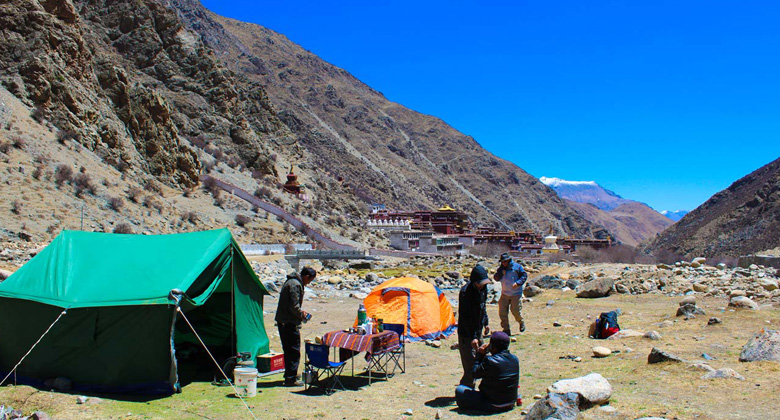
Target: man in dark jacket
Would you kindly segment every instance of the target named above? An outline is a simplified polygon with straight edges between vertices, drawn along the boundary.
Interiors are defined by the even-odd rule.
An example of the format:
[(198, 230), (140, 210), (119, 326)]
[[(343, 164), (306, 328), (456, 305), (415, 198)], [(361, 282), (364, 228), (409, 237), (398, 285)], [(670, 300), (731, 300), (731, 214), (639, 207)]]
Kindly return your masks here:
[[(506, 333), (498, 331), (491, 335), (490, 343), (482, 346), (478, 349), (475, 363), (473, 369), (474, 378), (482, 379), (478, 391), (460, 384), (456, 389), (456, 402), (461, 409), (493, 412), (511, 410), (517, 402), (519, 377), (519, 362), (516, 356), (512, 355), (508, 350), (510, 339)], [(489, 351), (491, 355), (487, 355)]]
[(300, 333), (301, 322), (309, 315), (300, 308), (303, 301), (304, 287), (310, 283), (316, 276), (316, 271), (309, 267), (304, 267), (299, 275), (294, 273), (287, 276), (287, 280), (283, 285), (279, 295), (279, 300), (275, 319), (277, 323), (284, 356), (285, 369), (284, 380), (284, 386), (303, 386), (297, 375), (300, 359), (301, 338)]
[(483, 329), (486, 336), (489, 332), (488, 319), (486, 308), (487, 290), (486, 285), (490, 282), (487, 270), (481, 265), (477, 264), (471, 271), (470, 280), (466, 285), (462, 287), (459, 294), (458, 317), (458, 342), (461, 360), (464, 372), (459, 384), (473, 388), (475, 384), (472, 372), (476, 351), (481, 344)]

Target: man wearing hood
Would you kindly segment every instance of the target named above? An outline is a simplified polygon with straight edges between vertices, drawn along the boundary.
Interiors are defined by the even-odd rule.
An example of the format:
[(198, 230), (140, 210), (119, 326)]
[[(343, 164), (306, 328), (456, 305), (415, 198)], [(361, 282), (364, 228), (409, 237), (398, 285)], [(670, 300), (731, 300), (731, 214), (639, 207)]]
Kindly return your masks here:
[(458, 317), (458, 342), (461, 360), (464, 372), (459, 384), (472, 388), (475, 384), (473, 373), (473, 368), (476, 352), (481, 345), (483, 330), (485, 335), (489, 334), (488, 319), (486, 308), (487, 290), (486, 286), (490, 281), (487, 270), (481, 265), (477, 264), (472, 270), (469, 282), (461, 288), (459, 294)]
[(508, 253), (503, 253), (500, 257), (499, 261), (500, 265), (493, 278), (497, 281), (501, 281), (502, 293), (498, 303), (499, 315), (502, 331), (511, 336), (511, 331), (508, 316), (509, 309), (518, 323), (520, 332), (525, 332), (525, 325), (521, 314), (523, 290), (528, 275), (520, 264), (513, 261), (511, 257)]
[(284, 386), (303, 386), (297, 375), (300, 359), (301, 338), (300, 333), (301, 324), (308, 314), (300, 308), (303, 302), (304, 287), (313, 281), (317, 274), (315, 270), (310, 267), (304, 267), (299, 275), (295, 273), (288, 275), (286, 280), (281, 289), (275, 319), (277, 323), (284, 356), (285, 369), (284, 380)]

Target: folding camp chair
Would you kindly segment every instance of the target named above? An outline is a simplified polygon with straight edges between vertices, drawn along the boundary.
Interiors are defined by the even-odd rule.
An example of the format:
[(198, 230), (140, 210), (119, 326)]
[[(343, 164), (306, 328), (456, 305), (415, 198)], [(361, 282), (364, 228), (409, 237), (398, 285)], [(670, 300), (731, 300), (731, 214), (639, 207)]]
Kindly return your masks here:
[[(315, 373), (312, 378), (306, 378), (305, 382), (305, 390), (310, 388), (315, 384), (321, 386), (325, 389), (326, 394), (331, 394), (337, 384), (342, 390), (346, 389), (340, 380), (338, 375), (340, 375), (346, 363), (347, 362), (331, 362), (329, 359), (329, 346), (311, 343), (305, 343), (306, 360), (305, 365), (305, 370), (313, 370)], [(324, 378), (320, 378), (320, 372), (324, 372), (327, 376)], [(329, 381), (329, 385), (324, 383)]]
[(400, 369), (401, 373), (405, 373), (405, 339), (404, 330), (405, 326), (402, 324), (385, 323), (383, 326), (385, 330), (393, 331), (398, 334), (399, 338), (400, 347), (393, 350), (387, 353), (388, 360), (394, 363), (391, 375), (395, 373), (396, 368)]

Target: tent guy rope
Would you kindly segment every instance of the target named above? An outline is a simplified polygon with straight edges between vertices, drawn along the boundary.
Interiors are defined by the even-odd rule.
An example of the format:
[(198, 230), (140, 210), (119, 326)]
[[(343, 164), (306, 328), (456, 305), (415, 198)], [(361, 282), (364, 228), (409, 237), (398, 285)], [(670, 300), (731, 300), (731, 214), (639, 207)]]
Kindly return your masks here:
[(1, 382), (0, 380), (0, 386), (2, 386), (5, 382), (16, 370), (21, 364), (24, 360), (41, 341), (43, 338), (61, 318), (66, 313), (70, 306), (66, 307), (54, 321), (44, 332), (39, 338), (27, 352), (14, 367), (6, 376)]
[(233, 384), (222, 369), (221, 367), (209, 350), (195, 329), (179, 306), (175, 307), (187, 323), (214, 363), (219, 371), (228, 382), (234, 391), (236, 396), (240, 399), (246, 408), (255, 420), (259, 420), (254, 414)]

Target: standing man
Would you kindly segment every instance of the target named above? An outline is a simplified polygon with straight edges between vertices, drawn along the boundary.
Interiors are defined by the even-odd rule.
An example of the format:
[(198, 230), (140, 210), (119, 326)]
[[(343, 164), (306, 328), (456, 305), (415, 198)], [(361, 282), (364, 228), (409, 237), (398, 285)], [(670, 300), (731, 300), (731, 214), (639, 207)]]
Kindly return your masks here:
[(308, 314), (301, 309), (304, 291), (304, 287), (313, 281), (317, 274), (315, 270), (310, 267), (304, 267), (299, 275), (294, 273), (289, 275), (280, 292), (278, 305), (275, 319), (277, 323), (283, 351), (285, 367), (284, 386), (304, 386), (297, 375), (300, 359), (301, 338), (300, 333), (301, 324)]
[(508, 314), (510, 308), (515, 319), (519, 324), (519, 331), (524, 333), (525, 327), (521, 312), (522, 308), (522, 300), (524, 285), (527, 278), (527, 274), (521, 265), (513, 261), (511, 257), (508, 253), (503, 253), (500, 257), (499, 261), (500, 265), (493, 278), (497, 281), (501, 281), (502, 293), (498, 303), (499, 309), (499, 315), (502, 331), (511, 336), (511, 331), (509, 323)]
[(489, 344), (484, 344), (478, 348), (473, 369), (473, 378), (482, 379), (478, 391), (471, 387), (460, 385), (456, 388), (456, 401), (459, 408), (466, 410), (473, 410), (491, 412), (507, 411), (512, 409), (518, 401), (519, 367), (519, 359), (508, 351), (510, 340), (508, 335), (502, 332), (494, 332), (491, 336)]
[(481, 265), (477, 264), (472, 270), (469, 282), (461, 288), (459, 295), (458, 316), (458, 344), (464, 373), (460, 381), (460, 384), (474, 389), (475, 383), (472, 370), (477, 349), (481, 346), (483, 330), (485, 335), (489, 334), (488, 319), (486, 308), (487, 291), (486, 286), (490, 281), (487, 270)]

